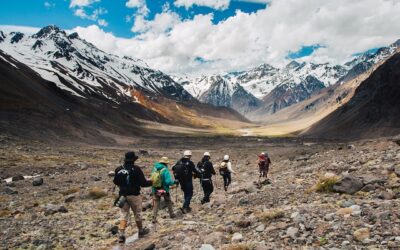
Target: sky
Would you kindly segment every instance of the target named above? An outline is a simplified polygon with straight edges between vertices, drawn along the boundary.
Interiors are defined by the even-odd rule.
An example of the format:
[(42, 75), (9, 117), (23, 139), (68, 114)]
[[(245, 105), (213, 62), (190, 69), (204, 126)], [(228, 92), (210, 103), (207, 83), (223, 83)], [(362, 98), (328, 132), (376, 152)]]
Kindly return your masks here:
[(139, 58), (147, 62), (151, 67), (173, 74), (198, 74), (227, 72), (247, 69), (263, 63), (268, 63), (274, 66), (283, 66), (291, 60), (339, 64), (362, 52), (386, 46), (400, 38), (400, 0), (394, 0), (11, 0), (2, 0), (0, 4), (0, 30), (7, 32), (13, 30), (31, 33), (44, 26), (54, 24), (65, 30), (78, 32), (80, 36), (106, 52)]

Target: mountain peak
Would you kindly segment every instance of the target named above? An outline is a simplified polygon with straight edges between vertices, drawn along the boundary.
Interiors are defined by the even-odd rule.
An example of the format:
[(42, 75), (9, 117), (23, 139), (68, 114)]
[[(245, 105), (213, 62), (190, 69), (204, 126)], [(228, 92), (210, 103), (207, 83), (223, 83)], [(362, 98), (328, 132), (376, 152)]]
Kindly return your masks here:
[(69, 35), (68, 36), (69, 39), (79, 39), (80, 38), (77, 32), (74, 32)]
[(65, 31), (61, 30), (58, 26), (54, 25), (49, 25), (44, 27), (31, 37), (36, 38), (43, 38), (47, 37), (53, 33), (55, 34), (62, 33), (65, 35), (66, 35)]
[(294, 60), (292, 61), (284, 67), (287, 69), (293, 69), (298, 68), (301, 64)]

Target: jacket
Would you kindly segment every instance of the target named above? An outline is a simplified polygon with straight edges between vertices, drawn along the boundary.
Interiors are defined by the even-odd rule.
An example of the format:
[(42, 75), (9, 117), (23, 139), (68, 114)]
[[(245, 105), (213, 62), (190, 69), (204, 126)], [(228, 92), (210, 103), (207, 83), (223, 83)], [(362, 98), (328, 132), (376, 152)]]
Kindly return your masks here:
[(206, 157), (202, 157), (204, 158), (199, 162), (198, 161), (197, 168), (200, 169), (198, 170), (203, 169), (203, 171), (200, 176), (201, 179), (209, 179), (213, 176), (211, 175), (215, 175), (216, 173), (212, 163)]
[(177, 179), (178, 179), (180, 183), (187, 182), (192, 182), (193, 178), (193, 174), (197, 174), (199, 175), (201, 174), (199, 170), (197, 169), (195, 165), (190, 159), (186, 158), (181, 158), (172, 168), (175, 177), (176, 177), (176, 166), (181, 163), (183, 164), (185, 168), (184, 174), (181, 179), (175, 178)]
[(136, 196), (140, 195), (141, 186), (142, 187), (148, 187), (152, 185), (151, 181), (146, 180), (146, 179), (140, 167), (135, 165), (132, 163), (124, 163), (124, 166), (121, 166), (115, 169), (115, 176), (116, 176), (118, 172), (124, 168), (128, 170), (129, 174), (129, 181), (130, 185), (126, 187), (118, 187), (120, 188), (119, 195), (124, 196), (134, 195)]
[[(169, 194), (170, 186), (175, 184), (175, 181), (173, 180), (171, 175), (168, 169), (167, 165), (157, 162), (154, 166), (152, 172), (153, 173), (157, 171), (163, 171), (161, 172), (162, 184), (162, 189), (164, 189)], [(156, 188), (152, 187), (152, 193), (156, 193)]]

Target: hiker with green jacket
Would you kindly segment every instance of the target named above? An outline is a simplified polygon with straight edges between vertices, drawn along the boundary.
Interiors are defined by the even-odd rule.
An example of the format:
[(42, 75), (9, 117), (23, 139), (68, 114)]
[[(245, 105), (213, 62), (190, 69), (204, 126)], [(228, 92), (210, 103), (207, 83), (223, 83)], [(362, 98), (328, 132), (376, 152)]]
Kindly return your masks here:
[(158, 210), (160, 205), (161, 197), (163, 197), (165, 202), (167, 205), (170, 218), (175, 218), (173, 210), (173, 205), (170, 193), (170, 186), (177, 184), (178, 182), (172, 179), (172, 177), (168, 169), (169, 160), (168, 157), (162, 157), (159, 162), (155, 163), (151, 176), (152, 183), (153, 205), (153, 215), (152, 222), (155, 223), (157, 222), (157, 216)]

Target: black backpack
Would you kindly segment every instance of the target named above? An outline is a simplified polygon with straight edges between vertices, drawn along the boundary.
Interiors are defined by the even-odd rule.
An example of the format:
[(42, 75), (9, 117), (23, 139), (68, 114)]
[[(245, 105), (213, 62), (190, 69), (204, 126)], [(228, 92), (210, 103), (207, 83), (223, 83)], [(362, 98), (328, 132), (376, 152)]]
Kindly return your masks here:
[(128, 187), (132, 179), (131, 177), (133, 173), (133, 170), (129, 170), (121, 166), (122, 167), (118, 167), (115, 171), (115, 174), (113, 182), (116, 185), (120, 187)]
[(174, 175), (175, 179), (180, 180), (180, 181), (185, 179), (188, 175), (189, 174), (189, 170), (187, 166), (189, 163), (190, 162), (185, 163), (181, 161), (180, 161), (173, 167)]
[(201, 162), (198, 162), (197, 166), (197, 170), (201, 173), (200, 174), (196, 173), (196, 177), (199, 178), (203, 178), (203, 174), (205, 173), (205, 162), (199, 161)]

